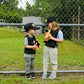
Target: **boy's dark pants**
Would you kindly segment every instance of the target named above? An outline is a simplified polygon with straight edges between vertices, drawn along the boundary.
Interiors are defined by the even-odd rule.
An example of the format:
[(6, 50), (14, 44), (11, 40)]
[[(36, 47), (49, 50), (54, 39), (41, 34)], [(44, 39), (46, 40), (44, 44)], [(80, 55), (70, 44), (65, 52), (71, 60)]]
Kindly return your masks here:
[(30, 73), (30, 71), (34, 71), (34, 59), (36, 58), (33, 58), (25, 57), (26, 64), (25, 67), (26, 74)]

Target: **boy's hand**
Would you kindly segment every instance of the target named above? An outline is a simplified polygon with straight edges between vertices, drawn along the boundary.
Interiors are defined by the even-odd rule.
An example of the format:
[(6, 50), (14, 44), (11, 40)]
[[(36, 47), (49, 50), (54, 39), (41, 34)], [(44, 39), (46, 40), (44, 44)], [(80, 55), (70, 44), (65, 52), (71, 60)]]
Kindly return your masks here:
[(38, 50), (38, 48), (37, 44), (34, 44), (33, 46), (33, 50)]
[(38, 50), (40, 47), (40, 43), (37, 41), (36, 41), (33, 47), (33, 50)]

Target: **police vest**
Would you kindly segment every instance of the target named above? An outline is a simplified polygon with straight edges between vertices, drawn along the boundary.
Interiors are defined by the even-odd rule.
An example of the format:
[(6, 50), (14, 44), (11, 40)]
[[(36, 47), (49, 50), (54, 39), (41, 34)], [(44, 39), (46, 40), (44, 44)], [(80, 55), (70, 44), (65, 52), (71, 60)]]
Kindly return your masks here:
[[(24, 36), (27, 37), (28, 41), (28, 45), (33, 46), (35, 44), (33, 43), (36, 39), (35, 36), (31, 37), (29, 37), (29, 35)], [(29, 54), (35, 54), (37, 52), (35, 50), (27, 48), (25, 48), (24, 51), (24, 53)]]
[[(52, 47), (53, 48), (58, 47), (58, 42), (55, 41), (50, 39), (49, 41), (43, 41), (45, 42), (45, 46)], [(54, 31), (50, 30), (52, 31), (50, 32), (53, 37), (56, 38), (57, 38), (58, 33), (60, 29), (59, 28)]]

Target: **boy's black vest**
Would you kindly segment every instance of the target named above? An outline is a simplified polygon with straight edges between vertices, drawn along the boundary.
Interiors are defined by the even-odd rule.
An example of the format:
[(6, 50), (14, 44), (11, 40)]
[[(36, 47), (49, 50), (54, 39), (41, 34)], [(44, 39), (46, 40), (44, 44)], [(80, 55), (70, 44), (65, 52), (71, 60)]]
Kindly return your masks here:
[[(37, 40), (35, 38), (35, 36), (31, 37), (29, 37), (29, 35), (24, 36), (27, 37), (28, 41), (28, 45), (33, 46), (34, 45), (33, 41)], [(37, 52), (35, 50), (27, 48), (25, 48), (24, 51), (24, 53), (29, 54), (35, 54)]]
[[(45, 46), (52, 47), (53, 48), (58, 47), (58, 42), (54, 41), (50, 39), (49, 41), (43, 41), (45, 42)], [(54, 31), (50, 30), (52, 31), (50, 32), (53, 37), (57, 38), (58, 33), (60, 29), (59, 28)]]

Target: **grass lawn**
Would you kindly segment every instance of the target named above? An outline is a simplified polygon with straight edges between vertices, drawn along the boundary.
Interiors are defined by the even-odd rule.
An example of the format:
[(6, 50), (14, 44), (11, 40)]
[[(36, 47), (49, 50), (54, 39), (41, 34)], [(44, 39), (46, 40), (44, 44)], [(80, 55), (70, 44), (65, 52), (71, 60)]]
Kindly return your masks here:
[(0, 84), (84, 84), (84, 73), (83, 75), (77, 74), (79, 75), (74, 74), (76, 75), (71, 74), (65, 75), (58, 75), (58, 77), (57, 78), (53, 80), (49, 80), (49, 79), (44, 80), (40, 77), (42, 77), (41, 74), (36, 74), (36, 78), (34, 79), (30, 79), (26, 80), (25, 77), (26, 76), (21, 75), (23, 76), (16, 74), (12, 74), (14, 75), (0, 75)]
[[(12, 29), (4, 28), (0, 28), (0, 71), (20, 71), (18, 70), (22, 71), (25, 70), (25, 66), (24, 51), (24, 34), (19, 32)], [(68, 40), (64, 40), (64, 42), (63, 43), (59, 43), (58, 52), (59, 50), (58, 57), (58, 70), (84, 70), (84, 46), (79, 45), (74, 43), (74, 42)], [(29, 82), (33, 84), (43, 84), (43, 82), (41, 78), (40, 78), (41, 76), (36, 79), (32, 81), (33, 80), (26, 80), (23, 76), (15, 75), (7, 75), (9, 76), (0, 75), (0, 84), (9, 84), (13, 83), (14, 84), (27, 84), (25, 83)], [(43, 52), (44, 43), (43, 41), (44, 35), (36, 35), (37, 40), (39, 41), (41, 45), (41, 49), (37, 51), (35, 62), (35, 70), (42, 71), (43, 65), (43, 56), (42, 58)], [(57, 80), (58, 81), (52, 81), (48, 80), (50, 82), (47, 84), (55, 84), (55, 82), (58, 84), (71, 84), (73, 81), (73, 84), (83, 84), (84, 82), (83, 78), (78, 77), (79, 80), (76, 80), (76, 77), (75, 79), (70, 81), (70, 80), (67, 79), (66, 83), (64, 80), (63, 80), (59, 82), (60, 78), (60, 75)], [(44, 84), (48, 82), (45, 79)], [(49, 70), (51, 70), (51, 66), (49, 66)], [(72, 76), (71, 75), (69, 79), (71, 79)], [(37, 81), (38, 83), (35, 82)], [(8, 83), (5, 82), (10, 82)], [(13, 76), (13, 80), (12, 78)]]

